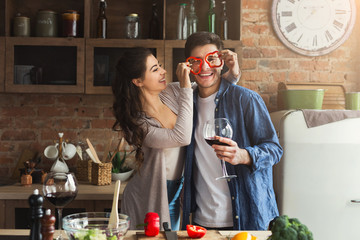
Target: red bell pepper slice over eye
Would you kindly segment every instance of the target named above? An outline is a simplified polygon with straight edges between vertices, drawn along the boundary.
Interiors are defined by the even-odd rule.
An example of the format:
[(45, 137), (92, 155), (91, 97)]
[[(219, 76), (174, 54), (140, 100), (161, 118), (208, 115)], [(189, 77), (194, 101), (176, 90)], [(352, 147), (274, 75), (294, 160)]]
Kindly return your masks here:
[(158, 214), (154, 212), (148, 212), (145, 217), (144, 221), (144, 225), (145, 235), (151, 237), (156, 236), (159, 234), (160, 228), (160, 219)]
[(206, 229), (206, 228), (194, 225), (187, 225), (187, 232), (189, 237), (192, 238), (201, 238), (205, 235), (207, 230)]
[[(202, 65), (203, 63), (202, 59), (191, 56), (187, 58), (186, 61), (187, 62), (190, 64), (190, 69), (191, 67), (190, 71), (192, 74), (197, 75), (201, 72)], [(196, 64), (198, 66), (193, 66)]]
[[(206, 63), (212, 68), (214, 68), (221, 67), (223, 64), (223, 60), (219, 57), (221, 56), (218, 51), (213, 51), (215, 52), (211, 52), (206, 55), (205, 58)], [(217, 55), (215, 56), (220, 59), (220, 63), (216, 64), (215, 65), (208, 60), (208, 57), (213, 55)]]

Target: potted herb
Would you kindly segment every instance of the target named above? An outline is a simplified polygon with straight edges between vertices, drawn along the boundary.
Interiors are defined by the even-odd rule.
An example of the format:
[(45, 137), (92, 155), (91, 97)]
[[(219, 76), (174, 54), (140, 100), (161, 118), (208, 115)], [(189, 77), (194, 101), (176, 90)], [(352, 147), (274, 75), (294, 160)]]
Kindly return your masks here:
[(134, 170), (131, 166), (129, 162), (130, 160), (130, 156), (134, 151), (128, 153), (125, 149), (121, 151), (120, 149), (122, 148), (124, 139), (122, 139), (119, 147), (119, 151), (116, 152), (114, 157), (112, 159), (112, 180), (114, 181), (118, 180), (123, 181), (125, 181), (130, 178)]

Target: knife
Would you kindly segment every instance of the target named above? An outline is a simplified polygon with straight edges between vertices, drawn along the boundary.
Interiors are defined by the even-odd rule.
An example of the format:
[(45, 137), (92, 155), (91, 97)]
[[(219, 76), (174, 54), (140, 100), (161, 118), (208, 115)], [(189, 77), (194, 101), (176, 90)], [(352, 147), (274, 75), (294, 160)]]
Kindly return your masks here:
[(176, 240), (178, 239), (177, 234), (175, 231), (171, 231), (171, 230), (168, 225), (168, 222), (163, 222), (163, 227), (165, 231), (166, 239), (169, 240)]

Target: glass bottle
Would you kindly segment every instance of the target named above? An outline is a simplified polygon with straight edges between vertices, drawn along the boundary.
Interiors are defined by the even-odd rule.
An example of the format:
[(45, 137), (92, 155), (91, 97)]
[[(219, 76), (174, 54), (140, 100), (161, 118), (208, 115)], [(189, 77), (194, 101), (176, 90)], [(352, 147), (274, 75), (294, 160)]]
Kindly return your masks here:
[(187, 23), (186, 6), (188, 4), (184, 3), (180, 3), (179, 5), (180, 5), (178, 18), (177, 33), (177, 39), (186, 39), (187, 37)]
[(197, 32), (198, 18), (195, 11), (194, 0), (191, 0), (190, 4), (190, 8), (187, 21), (188, 21), (188, 25), (187, 28), (188, 32), (187, 36), (189, 36), (194, 33)]
[(209, 0), (209, 9), (207, 14), (208, 18), (208, 31), (214, 33), (215, 33), (215, 28), (216, 16), (214, 8), (215, 8), (215, 0)]
[(105, 10), (107, 6), (107, 4), (105, 0), (100, 0), (99, 7), (99, 12), (97, 20), (97, 33), (96, 37), (99, 38), (104, 38), (104, 40), (107, 36), (107, 20), (105, 12)]
[(220, 38), (223, 40), (227, 40), (228, 38), (228, 19), (229, 21), (226, 11), (226, 1), (222, 1), (223, 7), (222, 15), (220, 21)]
[(152, 15), (149, 26), (149, 38), (152, 39), (161, 39), (160, 21), (158, 15), (157, 3), (153, 3), (152, 6)]

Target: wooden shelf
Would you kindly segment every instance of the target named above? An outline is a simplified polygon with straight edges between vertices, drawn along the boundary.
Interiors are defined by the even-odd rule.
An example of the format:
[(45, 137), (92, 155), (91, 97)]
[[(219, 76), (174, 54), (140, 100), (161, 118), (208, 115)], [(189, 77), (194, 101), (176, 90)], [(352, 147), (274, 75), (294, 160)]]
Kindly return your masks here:
[[(10, 37), (6, 37), (6, 70), (5, 91), (8, 92), (57, 93), (84, 93), (84, 63), (85, 57), (84, 42), (84, 38), (62, 38)], [(16, 83), (15, 74), (15, 65), (36, 66), (42, 68), (42, 73), (43, 82), (36, 84), (26, 84)]]
[[(107, 39), (95, 39), (96, 21), (98, 14), (99, 0), (81, 0), (77, 1), (65, 0), (61, 1), (53, 0), (34, 0), (30, 2), (26, 0), (0, 0), (0, 54), (0, 92), (39, 93), (74, 93), (97, 94), (112, 94), (110, 84), (111, 80), (115, 78), (115, 68), (118, 58), (124, 50), (131, 47), (140, 46), (154, 49), (154, 53), (158, 59), (164, 66), (167, 71), (167, 81), (177, 81), (175, 74), (175, 68), (178, 62), (184, 61), (183, 51), (185, 40), (175, 40), (176, 36), (177, 14), (182, 0), (155, 0), (151, 1), (145, 0), (126, 0), (126, 3), (113, 0), (107, 0), (106, 14), (108, 21)], [(78, 11), (80, 15), (79, 26), (79, 38), (64, 38), (60, 37), (52, 38), (35, 37), (36, 15), (39, 9), (51, 9), (59, 14), (58, 19), (61, 19), (60, 14), (70, 9)], [(227, 12), (230, 20), (229, 25), (230, 30), (229, 35), (230, 40), (225, 41), (225, 47), (234, 50), (239, 54), (241, 50), (240, 34), (241, 22), (240, 8), (242, 4), (237, 0), (227, 0)], [(18, 12), (30, 18), (31, 26), (31, 37), (12, 37), (12, 31), (13, 20)], [(125, 17), (131, 13), (137, 13), (140, 17), (141, 30), (140, 39), (125, 39)], [(162, 39), (158, 40), (147, 39), (152, 11), (152, 2), (157, 2), (159, 18), (161, 23)], [(207, 31), (207, 19), (208, 1), (195, 1), (196, 13), (199, 19), (198, 31)], [(19, 69), (26, 69), (29, 76), (30, 66), (41, 67), (43, 72), (43, 82), (26, 80), (24, 85), (24, 78), (19, 77)], [(97, 63), (103, 64), (108, 70), (105, 75), (95, 67)], [(222, 11), (221, 4), (217, 3), (216, 10), (219, 17)], [(58, 22), (58, 35), (61, 35), (61, 23)], [(25, 64), (25, 68), (17, 66)]]

